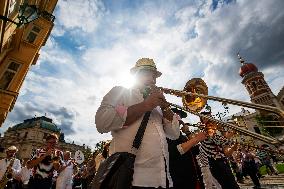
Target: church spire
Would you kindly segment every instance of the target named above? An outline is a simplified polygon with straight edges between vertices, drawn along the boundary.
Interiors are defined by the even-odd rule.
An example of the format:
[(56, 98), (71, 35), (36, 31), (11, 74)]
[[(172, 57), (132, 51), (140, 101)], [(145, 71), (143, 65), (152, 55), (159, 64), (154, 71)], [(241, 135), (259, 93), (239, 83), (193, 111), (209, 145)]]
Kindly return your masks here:
[(241, 64), (244, 65), (245, 61), (243, 59), (240, 55), (239, 51), (237, 54), (237, 55), (239, 59)]

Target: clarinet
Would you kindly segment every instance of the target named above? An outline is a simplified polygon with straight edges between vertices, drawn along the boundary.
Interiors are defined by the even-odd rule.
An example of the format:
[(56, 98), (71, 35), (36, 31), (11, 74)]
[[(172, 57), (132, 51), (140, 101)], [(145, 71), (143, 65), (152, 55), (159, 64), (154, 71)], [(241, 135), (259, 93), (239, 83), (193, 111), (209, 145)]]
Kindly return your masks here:
[(16, 158), (12, 158), (10, 163), (5, 172), (1, 180), (0, 181), (0, 187), (1, 189), (6, 187), (7, 183), (11, 178), (11, 176), (10, 176), (12, 173), (12, 167), (14, 163), (15, 159)]

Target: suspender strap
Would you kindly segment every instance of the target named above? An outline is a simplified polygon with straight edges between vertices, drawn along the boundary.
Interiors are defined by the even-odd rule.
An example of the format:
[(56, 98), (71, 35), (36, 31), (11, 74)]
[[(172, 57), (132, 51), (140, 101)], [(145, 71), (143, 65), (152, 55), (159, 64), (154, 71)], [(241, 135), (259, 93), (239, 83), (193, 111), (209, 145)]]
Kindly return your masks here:
[(137, 151), (138, 150), (141, 144), (144, 134), (147, 124), (148, 123), (151, 112), (152, 111), (149, 111), (145, 113), (143, 119), (139, 128), (137, 132), (134, 140), (132, 146), (134, 149), (135, 147)]

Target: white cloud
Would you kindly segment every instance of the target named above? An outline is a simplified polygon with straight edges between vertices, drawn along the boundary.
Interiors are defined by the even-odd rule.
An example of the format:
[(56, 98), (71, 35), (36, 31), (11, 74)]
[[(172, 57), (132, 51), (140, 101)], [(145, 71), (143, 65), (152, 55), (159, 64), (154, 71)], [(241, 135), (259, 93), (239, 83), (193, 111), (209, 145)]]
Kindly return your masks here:
[(104, 13), (104, 7), (101, 1), (97, 0), (75, 0), (77, 1), (69, 0), (59, 0), (57, 6), (57, 13), (56, 17), (58, 21), (57, 20), (57, 24), (59, 24), (60, 29), (56, 29), (56, 34), (61, 36), (62, 32), (62, 28), (60, 28), (61, 25), (65, 30), (69, 30), (78, 28), (84, 31), (85, 32), (93, 32), (99, 24), (100, 20)]

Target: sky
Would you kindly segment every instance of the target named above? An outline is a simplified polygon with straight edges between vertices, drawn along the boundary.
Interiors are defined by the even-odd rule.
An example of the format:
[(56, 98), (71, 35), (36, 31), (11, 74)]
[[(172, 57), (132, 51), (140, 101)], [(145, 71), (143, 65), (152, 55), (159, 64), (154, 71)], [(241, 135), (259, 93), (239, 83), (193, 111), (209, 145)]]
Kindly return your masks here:
[[(54, 123), (64, 132), (66, 141), (94, 147), (97, 142), (111, 138), (111, 134), (101, 134), (97, 132), (95, 124), (95, 115), (103, 97), (112, 87), (119, 85), (130, 87), (134, 80), (129, 71), (139, 58), (146, 57), (154, 59), (158, 68), (163, 74), (157, 81), (158, 86), (176, 89), (182, 89), (188, 80), (194, 78), (202, 78), (208, 86), (210, 95), (246, 101), (250, 101), (248, 93), (241, 83), (242, 78), (238, 74), (241, 65), (237, 57), (238, 51), (246, 62), (253, 62), (264, 75), (272, 90), (276, 96), (284, 84), (284, 0), (184, 0), (144, 0), (59, 0), (54, 13), (56, 18), (54, 27), (46, 44), (41, 50), (39, 59), (36, 65), (32, 66), (25, 80), (14, 108), (9, 114), (4, 124), (0, 129), (2, 133), (9, 127), (35, 116), (46, 116), (52, 118)], [(223, 112), (224, 108), (218, 103), (210, 102), (213, 113)], [(166, 95), (167, 100), (180, 105), (182, 100), (172, 96)], [(230, 114), (241, 111), (241, 107), (230, 106)], [(185, 120), (193, 123), (198, 121), (198, 117), (190, 116)]]

